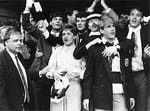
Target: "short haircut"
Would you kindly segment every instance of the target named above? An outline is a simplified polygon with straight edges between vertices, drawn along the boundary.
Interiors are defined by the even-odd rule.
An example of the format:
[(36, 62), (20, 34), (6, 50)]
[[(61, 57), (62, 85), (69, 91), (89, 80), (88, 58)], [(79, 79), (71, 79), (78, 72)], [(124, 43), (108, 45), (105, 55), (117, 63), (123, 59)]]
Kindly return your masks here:
[(64, 30), (68, 29), (75, 35), (77, 35), (77, 30), (75, 26), (74, 25), (66, 24), (62, 29), (63, 32)]
[(112, 20), (114, 19), (108, 16), (104, 15), (103, 17), (102, 15), (101, 22), (101, 29), (104, 29), (105, 24), (110, 24), (108, 23), (112, 24), (115, 24), (114, 20)]
[(77, 14), (76, 17), (77, 18), (82, 18), (82, 17), (86, 18), (89, 14), (85, 12), (81, 12)]
[(5, 42), (6, 41), (11, 38), (9, 37), (14, 34), (21, 34), (21, 32), (20, 32), (13, 26), (6, 26), (6, 30), (3, 41)]
[(59, 12), (51, 13), (49, 17), (49, 21), (50, 21), (55, 17), (61, 17), (63, 20), (64, 22), (64, 16), (61, 12), (57, 11)]
[(141, 12), (142, 16), (145, 15), (142, 13), (144, 13), (143, 9), (139, 7), (132, 7), (130, 10), (130, 14), (131, 12), (131, 11), (136, 10), (140, 12)]

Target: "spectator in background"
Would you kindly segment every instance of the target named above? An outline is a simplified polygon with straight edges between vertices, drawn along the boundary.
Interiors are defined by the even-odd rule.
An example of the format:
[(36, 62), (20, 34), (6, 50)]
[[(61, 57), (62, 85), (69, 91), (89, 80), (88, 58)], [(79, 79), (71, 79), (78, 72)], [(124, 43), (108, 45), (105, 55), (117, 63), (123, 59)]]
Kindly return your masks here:
[(76, 9), (66, 9), (65, 13), (66, 13), (67, 20), (67, 24), (75, 25), (75, 23), (76, 15), (80, 12)]
[[(60, 31), (63, 25), (63, 18), (61, 13), (53, 13), (51, 17), (49, 22), (51, 27), (51, 30), (49, 31), (46, 26), (45, 22), (42, 20), (38, 21), (35, 28), (30, 22), (30, 11), (31, 7), (26, 3), (26, 5), (25, 9), (23, 13), (23, 28), (29, 33), (37, 40), (38, 50), (40, 52), (42, 52), (40, 57), (36, 57), (30, 69), (31, 70), (37, 70), (42, 68), (48, 65), (48, 62), (53, 50), (57, 45), (61, 45), (63, 44), (62, 39), (60, 35)], [(53, 85), (53, 80), (49, 80), (49, 79), (43, 77), (42, 79), (36, 82), (35, 83), (34, 87), (35, 97), (35, 105), (36, 103), (35, 109), (43, 111), (44, 110), (49, 111), (50, 103), (50, 90), (52, 83)]]
[[(89, 31), (88, 31), (84, 34), (82, 36), (82, 41), (80, 41), (78, 46), (76, 48), (74, 52), (74, 56), (76, 59), (80, 59), (81, 57), (85, 57), (87, 54), (88, 48), (93, 45), (97, 43), (99, 43), (99, 38), (101, 38), (100, 35), (101, 37), (100, 30), (100, 22), (101, 14), (90, 14), (86, 19), (87, 23), (87, 27)], [(101, 15), (106, 15), (110, 17), (115, 21), (119, 20), (118, 19), (118, 17), (116, 13), (110, 8), (109, 8), (105, 2), (105, 0), (101, 0), (101, 4), (104, 9), (103, 14)], [(95, 6), (99, 1), (100, 0), (95, 0), (93, 1), (94, 3), (94, 8)]]

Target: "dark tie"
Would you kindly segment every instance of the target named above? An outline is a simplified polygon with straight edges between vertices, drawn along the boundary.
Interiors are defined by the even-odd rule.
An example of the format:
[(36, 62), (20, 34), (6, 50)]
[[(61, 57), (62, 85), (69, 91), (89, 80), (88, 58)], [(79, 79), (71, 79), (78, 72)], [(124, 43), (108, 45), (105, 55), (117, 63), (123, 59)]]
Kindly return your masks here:
[(105, 46), (110, 47), (108, 46), (113, 46), (113, 43), (107, 42), (106, 41)]
[(23, 72), (19, 63), (18, 58), (16, 55), (15, 58), (16, 59), (19, 72), (21, 78), (24, 88), (27, 100), (29, 102), (30, 99), (29, 94), (27, 83), (24, 76)]
[[(137, 44), (135, 32), (132, 32), (131, 37), (131, 39), (134, 43), (135, 44), (134, 51), (136, 51), (138, 49), (138, 45)], [(134, 53), (133, 51), (133, 53), (135, 57), (135, 52)]]

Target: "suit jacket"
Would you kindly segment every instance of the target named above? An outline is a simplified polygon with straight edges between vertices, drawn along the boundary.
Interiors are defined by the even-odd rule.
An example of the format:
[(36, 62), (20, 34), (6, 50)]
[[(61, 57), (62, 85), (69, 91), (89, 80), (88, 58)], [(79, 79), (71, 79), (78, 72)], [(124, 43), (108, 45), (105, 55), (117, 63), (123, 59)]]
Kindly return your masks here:
[[(149, 25), (150, 24), (146, 25), (141, 24), (140, 36), (141, 36), (142, 51), (142, 52), (144, 56), (144, 49), (148, 43), (150, 46), (150, 35), (149, 34), (150, 30)], [(117, 36), (123, 38), (127, 37), (129, 30), (128, 26), (126, 26), (126, 27), (122, 29), (118, 29), (117, 32)], [(144, 70), (147, 77), (148, 75), (148, 73), (150, 69), (149, 68), (149, 61), (147, 57), (146, 59), (143, 55), (142, 60), (143, 58)], [(132, 56), (133, 54), (131, 53), (135, 51), (131, 51), (130, 56)]]
[[(111, 69), (107, 58), (103, 57), (102, 54), (101, 54), (105, 47), (103, 44), (98, 44), (100, 45), (95, 45), (89, 48), (88, 54), (88, 58), (86, 66), (86, 69), (82, 85), (83, 91), (83, 98), (86, 99), (91, 99), (93, 100), (94, 108), (101, 109), (111, 110), (112, 108), (112, 94), (113, 96), (112, 89), (112, 83), (110, 79), (110, 77)], [(121, 55), (120, 61), (121, 69), (121, 74), (123, 86), (126, 97), (127, 106), (129, 106), (129, 99), (130, 97), (134, 97), (132, 78), (130, 73), (131, 69), (129, 64), (127, 65), (125, 65), (125, 57)]]
[[(20, 77), (19, 73), (13, 61), (8, 53), (5, 48), (5, 50), (0, 53), (0, 111), (10, 111), (8, 110), (21, 111), (23, 109), (24, 97), (24, 89), (21, 78)], [(39, 77), (38, 71), (33, 71), (31, 72), (27, 71), (27, 77), (29, 88), (30, 91), (30, 79), (33, 79), (38, 80), (39, 78)]]

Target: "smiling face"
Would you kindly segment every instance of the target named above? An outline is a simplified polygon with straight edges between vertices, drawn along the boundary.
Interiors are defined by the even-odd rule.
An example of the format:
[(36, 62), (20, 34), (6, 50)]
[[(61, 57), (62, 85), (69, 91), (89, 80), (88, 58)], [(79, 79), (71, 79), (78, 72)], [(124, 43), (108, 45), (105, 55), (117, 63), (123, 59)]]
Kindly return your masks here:
[(134, 28), (138, 27), (141, 23), (142, 19), (142, 12), (140, 12), (140, 11), (136, 9), (132, 9), (129, 16), (129, 22), (130, 26)]
[(76, 19), (76, 25), (78, 30), (80, 31), (84, 31), (86, 29), (86, 25), (87, 21), (86, 22), (86, 17), (80, 17), (82, 18), (78, 17)]
[(62, 32), (62, 37), (64, 45), (69, 46), (73, 45), (74, 44), (75, 36), (73, 33), (73, 31), (72, 33), (70, 29), (64, 29)]
[(88, 23), (88, 28), (93, 32), (99, 31), (100, 27), (100, 19), (98, 18), (93, 18), (89, 20)]

